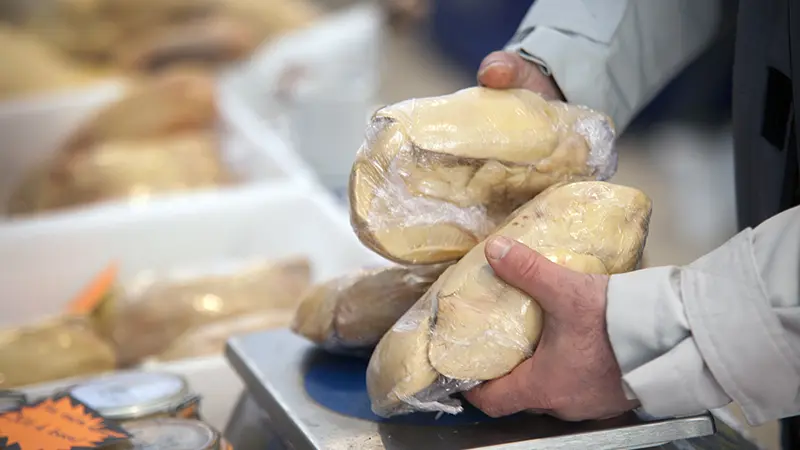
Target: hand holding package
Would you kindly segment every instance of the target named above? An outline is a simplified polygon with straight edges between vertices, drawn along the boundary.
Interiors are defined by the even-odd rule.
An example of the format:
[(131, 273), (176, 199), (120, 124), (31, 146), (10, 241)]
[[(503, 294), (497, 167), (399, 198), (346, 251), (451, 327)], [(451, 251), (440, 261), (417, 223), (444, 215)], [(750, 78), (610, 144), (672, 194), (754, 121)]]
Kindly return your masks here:
[[(542, 312), (535, 300), (504, 282), (495, 275), (485, 257), (483, 242), (473, 248), (457, 263), (446, 270), (427, 292), (391, 329), (381, 340), (371, 358), (367, 374), (368, 391), (376, 414), (388, 416), (416, 411), (441, 411), (457, 414), (461, 409), (457, 401), (449, 398), (451, 394), (470, 389), (482, 382), (504, 376), (533, 353), (542, 329)], [(647, 196), (635, 189), (598, 181), (587, 181), (561, 184), (551, 187), (513, 213), (493, 235), (515, 239), (557, 263), (576, 271), (599, 274), (612, 274), (633, 270), (638, 264), (646, 239), (651, 203)]]

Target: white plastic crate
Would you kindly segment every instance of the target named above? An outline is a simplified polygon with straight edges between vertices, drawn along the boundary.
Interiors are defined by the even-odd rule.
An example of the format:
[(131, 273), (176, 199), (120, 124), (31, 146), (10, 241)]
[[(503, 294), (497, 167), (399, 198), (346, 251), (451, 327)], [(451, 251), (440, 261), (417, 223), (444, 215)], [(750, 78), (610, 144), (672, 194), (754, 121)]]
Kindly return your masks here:
[(307, 183), (266, 184), (230, 193), (220, 191), (166, 199), (145, 209), (132, 210), (122, 205), (112, 205), (42, 220), (0, 224), (0, 297), (4, 299), (0, 307), (0, 326), (29, 322), (62, 311), (66, 304), (94, 276), (113, 260), (118, 264), (121, 283), (128, 283), (142, 271), (153, 271), (157, 274), (255, 258), (275, 259), (295, 255), (307, 255), (312, 262), (315, 278), (322, 279), (343, 274), (367, 265), (386, 264), (384, 260), (362, 246), (351, 229), (346, 211), (327, 193)]
[(367, 120), (375, 105), (380, 83), (380, 66), (382, 43), (382, 13), (378, 5), (371, 3), (359, 3), (327, 16), (313, 27), (292, 33), (266, 45), (255, 53), (251, 61), (224, 76), (221, 85), (226, 101), (236, 105), (231, 111), (235, 111), (239, 122), (253, 126), (257, 130), (276, 129), (311, 168), (317, 179), (328, 188), (341, 192), (346, 186), (355, 153), (362, 141)]
[(0, 102), (0, 173), (0, 209), (5, 210), (5, 206), (12, 191), (32, 168), (46, 161), (58, 148), (64, 140), (99, 108), (118, 98), (125, 90), (123, 82), (109, 81), (82, 89), (53, 95), (41, 95), (20, 100)]

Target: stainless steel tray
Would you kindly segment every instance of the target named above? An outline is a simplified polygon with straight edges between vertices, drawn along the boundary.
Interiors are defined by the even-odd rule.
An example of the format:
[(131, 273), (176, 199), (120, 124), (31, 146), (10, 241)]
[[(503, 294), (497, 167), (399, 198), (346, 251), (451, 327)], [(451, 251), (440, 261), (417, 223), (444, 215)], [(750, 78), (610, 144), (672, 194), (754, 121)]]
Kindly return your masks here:
[[(233, 338), (229, 343), (226, 354), (233, 367), (242, 378), (253, 399), (268, 416), (278, 435), (294, 449), (390, 449), (397, 450), (434, 448), (443, 450), (452, 449), (632, 449), (656, 447), (665, 443), (712, 435), (715, 431), (714, 418), (709, 414), (692, 417), (653, 421), (645, 421), (633, 413), (610, 420), (576, 423), (564, 422), (548, 417), (523, 414), (498, 420), (479, 421), (470, 424), (440, 425), (434, 419), (423, 425), (394, 420), (367, 420), (341, 414), (314, 401), (306, 389), (305, 377), (311, 367), (336, 357), (319, 352), (310, 343), (285, 329)], [(363, 392), (332, 392), (332, 396), (345, 403), (363, 398)], [(329, 389), (335, 391), (339, 389), (333, 382)]]

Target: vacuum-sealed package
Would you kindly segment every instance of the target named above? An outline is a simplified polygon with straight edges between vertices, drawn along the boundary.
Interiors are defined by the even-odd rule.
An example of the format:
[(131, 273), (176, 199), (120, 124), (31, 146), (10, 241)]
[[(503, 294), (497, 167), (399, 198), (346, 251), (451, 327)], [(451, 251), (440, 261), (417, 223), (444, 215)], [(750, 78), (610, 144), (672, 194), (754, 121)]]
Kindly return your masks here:
[(486, 237), (514, 210), (556, 182), (587, 180), (606, 180), (616, 171), (615, 134), (609, 118), (587, 108), (546, 100), (530, 90), (496, 90), (475, 86), (441, 97), (408, 100), (378, 110), (373, 116), (351, 172), (349, 191), (353, 229), (364, 244), (386, 258), (402, 264), (428, 264), (455, 261)]
[[(426, 293), (383, 337), (372, 355), (367, 372), (367, 385), (374, 413), (385, 417), (417, 411), (441, 411), (454, 414), (461, 411), (460, 403), (449, 395), (470, 389), (482, 382), (504, 376), (532, 354), (540, 336), (543, 321), (542, 312), (535, 300), (496, 277), (485, 257), (483, 241), (443, 274)], [(557, 263), (579, 272), (601, 274), (616, 274), (637, 268), (645, 243), (652, 203), (647, 196), (636, 189), (597, 181), (589, 181), (554, 185), (518, 209), (490, 236), (503, 236), (519, 241)]]
[(339, 277), (314, 286), (303, 296), (292, 323), (292, 330), (331, 352), (358, 355), (368, 355), (381, 338), (402, 315), (418, 300), (445, 269), (447, 264), (424, 266), (391, 266), (365, 270)]
[(154, 279), (145, 276), (128, 288), (125, 296), (118, 301), (115, 314), (118, 319), (113, 334), (121, 366), (126, 366), (138, 363), (145, 358), (159, 355), (167, 350), (181, 336), (199, 327), (245, 314), (273, 311), (277, 314), (294, 310), (302, 294), (311, 285), (311, 267), (307, 258), (292, 258), (276, 262), (258, 261), (231, 265), (217, 269)]
[(66, 378), (95, 374), (114, 370), (116, 362), (113, 347), (98, 335), (88, 317), (68, 315), (36, 324), (0, 330), (0, 389), (7, 389)]
[(151, 359), (162, 362), (222, 354), (227, 341), (233, 336), (255, 332), (289, 327), (294, 313), (291, 309), (285, 310), (272, 310), (246, 314), (223, 319), (193, 328), (174, 340), (163, 352)]

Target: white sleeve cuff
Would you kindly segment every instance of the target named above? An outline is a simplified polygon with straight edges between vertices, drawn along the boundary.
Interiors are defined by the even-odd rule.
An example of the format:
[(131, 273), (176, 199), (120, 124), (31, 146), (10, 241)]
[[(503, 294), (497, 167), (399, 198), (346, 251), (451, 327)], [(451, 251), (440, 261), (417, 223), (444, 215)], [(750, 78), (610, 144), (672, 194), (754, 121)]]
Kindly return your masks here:
[(674, 267), (659, 267), (610, 276), (607, 294), (607, 327), (612, 347), (623, 374), (623, 389), (629, 399), (637, 399), (645, 412), (653, 416), (666, 417), (693, 414), (725, 405), (731, 401), (709, 370), (691, 336), (688, 322), (681, 298), (681, 269)]
[(800, 374), (793, 364), (793, 351), (781, 322), (773, 310), (759, 273), (754, 254), (753, 241), (754, 232), (748, 229), (737, 235), (721, 247), (696, 261), (682, 271), (681, 284), (687, 316), (691, 325), (693, 337), (707, 365), (727, 394), (738, 404), (749, 423), (755, 425), (796, 414)]
[(569, 102), (582, 104), (611, 116), (619, 135), (623, 132), (638, 112), (678, 73), (693, 60), (714, 40), (720, 19), (720, 0), (591, 0), (536, 0), (506, 49), (546, 67)]
[(623, 383), (635, 395), (645, 412), (655, 417), (671, 417), (695, 414), (711, 409), (721, 407), (731, 402), (729, 398), (710, 372), (692, 338), (687, 338), (664, 355), (649, 362), (631, 371), (623, 376)]
[(664, 354), (690, 335), (689, 326), (679, 294), (680, 269), (674, 267), (659, 267), (610, 276), (607, 294), (608, 301), (606, 315), (609, 337), (617, 360), (624, 374)]
[(797, 414), (799, 375), (793, 363), (794, 354), (789, 337), (794, 331), (787, 331), (774, 311), (760, 275), (753, 246), (754, 231), (746, 230), (717, 249), (684, 268), (667, 267), (651, 269), (611, 276), (608, 289), (607, 324), (611, 345), (622, 370), (624, 386), (628, 394), (635, 395), (647, 413), (657, 416), (682, 415), (719, 407), (733, 400), (739, 405), (751, 425)]

